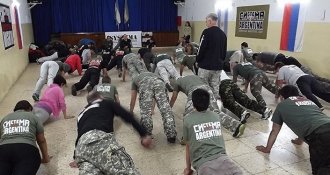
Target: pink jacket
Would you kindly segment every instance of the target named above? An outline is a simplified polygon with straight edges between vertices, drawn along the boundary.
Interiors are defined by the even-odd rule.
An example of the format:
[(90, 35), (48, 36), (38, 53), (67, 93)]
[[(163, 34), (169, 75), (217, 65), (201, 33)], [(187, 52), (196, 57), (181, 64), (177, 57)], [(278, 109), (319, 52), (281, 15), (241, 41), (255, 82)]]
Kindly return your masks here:
[(66, 105), (65, 100), (64, 93), (62, 89), (59, 85), (55, 84), (51, 84), (45, 91), (42, 97), (39, 102), (40, 103), (45, 104), (51, 108), (53, 116), (56, 118), (59, 118), (59, 115), (61, 111), (66, 111)]

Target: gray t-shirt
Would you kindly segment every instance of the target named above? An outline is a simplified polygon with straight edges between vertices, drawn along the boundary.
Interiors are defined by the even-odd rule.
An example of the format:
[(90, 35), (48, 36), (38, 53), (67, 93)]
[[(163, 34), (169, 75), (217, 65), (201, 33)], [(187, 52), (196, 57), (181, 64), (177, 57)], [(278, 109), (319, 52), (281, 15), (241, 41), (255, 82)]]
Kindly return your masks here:
[(294, 97), (290, 97), (278, 104), (276, 109), (271, 120), (275, 123), (281, 125), (284, 123), (300, 138), (304, 139), (305, 137), (309, 135), (316, 129), (321, 126), (325, 124), (330, 124), (330, 117), (321, 112), (321, 110), (311, 101), (304, 97), (296, 96)]
[(245, 60), (252, 60), (253, 52), (254, 51), (250, 48), (245, 48), (241, 49), (243, 56)]
[(274, 64), (275, 59), (278, 54), (279, 53), (269, 52), (262, 52), (257, 56), (259, 57), (261, 62), (265, 64), (271, 65), (275, 65)]
[(178, 46), (180, 47), (177, 47), (175, 51), (176, 57), (180, 63), (181, 63), (183, 59), (186, 55), (184, 52), (184, 47)]
[(115, 101), (115, 95), (118, 95), (118, 92), (116, 86), (113, 85), (108, 83), (102, 83), (104, 84), (100, 84), (94, 87), (94, 91), (95, 90), (100, 93), (103, 98), (107, 100)]
[(189, 145), (189, 149), (190, 159), (194, 168), (197, 169), (204, 163), (208, 161), (213, 160), (221, 156), (221, 154), (226, 154), (225, 146), (221, 128), (221, 123), (218, 114), (210, 111), (206, 111), (200, 112), (194, 111), (184, 118), (183, 123), (183, 138), (185, 142)]
[(15, 112), (11, 113), (4, 117), (0, 124), (0, 145), (8, 144), (21, 143), (29, 144), (34, 146), (37, 147), (36, 142), (36, 135), (44, 132), (43, 126), (41, 122), (32, 112), (28, 112), (20, 110)]
[(196, 61), (196, 56), (194, 55), (187, 55), (185, 56), (184, 56), (182, 61), (181, 64), (188, 67), (190, 70), (193, 70), (193, 67)]
[(278, 74), (278, 80), (284, 80), (290, 85), (296, 85), (296, 81), (302, 76), (307, 75), (307, 74), (303, 72), (300, 68), (294, 65), (288, 65), (280, 68)]
[(179, 92), (181, 91), (187, 95), (188, 95), (190, 91), (194, 89), (194, 88), (198, 86), (205, 85), (205, 84), (198, 76), (194, 75), (189, 75), (187, 76), (181, 77), (177, 79), (173, 87), (174, 91)]

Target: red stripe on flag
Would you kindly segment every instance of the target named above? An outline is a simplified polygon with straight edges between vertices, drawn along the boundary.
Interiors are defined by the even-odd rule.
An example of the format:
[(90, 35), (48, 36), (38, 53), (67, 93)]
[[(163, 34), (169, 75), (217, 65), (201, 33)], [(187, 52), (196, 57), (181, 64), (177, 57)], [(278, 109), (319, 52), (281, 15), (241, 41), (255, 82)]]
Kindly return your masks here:
[(290, 27), (290, 19), (292, 11), (291, 4), (289, 3), (288, 2), (285, 6), (284, 11), (282, 24), (281, 39), (280, 46), (280, 50), (288, 50), (288, 42)]

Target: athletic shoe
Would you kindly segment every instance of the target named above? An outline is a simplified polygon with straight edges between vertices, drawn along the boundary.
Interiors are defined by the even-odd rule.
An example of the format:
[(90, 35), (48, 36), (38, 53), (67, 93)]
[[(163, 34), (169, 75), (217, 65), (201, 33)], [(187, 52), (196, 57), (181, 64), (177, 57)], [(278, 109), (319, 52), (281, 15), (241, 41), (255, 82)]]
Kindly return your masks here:
[(173, 88), (169, 83), (166, 83), (165, 85), (167, 89), (169, 92), (173, 92), (174, 89)]
[(118, 77), (121, 78), (122, 76), (122, 70), (118, 70)]
[(186, 143), (183, 138), (183, 136), (180, 141), (181, 146), (182, 145), (186, 145)]
[(91, 85), (88, 85), (86, 89), (87, 89), (88, 92), (91, 92), (93, 89)]
[(174, 138), (167, 138), (167, 141), (170, 143), (175, 143), (176, 141), (176, 137), (172, 137)]
[(326, 108), (323, 107), (321, 107), (320, 110), (322, 111)]
[(271, 109), (267, 107), (264, 112), (262, 116), (261, 115), (261, 119), (267, 120), (270, 116), (271, 118), (272, 113), (272, 109)]
[(33, 93), (32, 97), (34, 100), (35, 101), (39, 101), (39, 95), (35, 93)]
[(246, 125), (244, 124), (240, 124), (236, 129), (232, 136), (236, 138), (241, 137), (239, 136), (243, 135)]
[(246, 123), (248, 118), (250, 117), (250, 113), (249, 112), (245, 110), (241, 115), (241, 119), (240, 120), (242, 124), (245, 124)]
[(72, 85), (71, 90), (72, 95), (75, 96), (77, 95), (77, 91), (75, 85)]

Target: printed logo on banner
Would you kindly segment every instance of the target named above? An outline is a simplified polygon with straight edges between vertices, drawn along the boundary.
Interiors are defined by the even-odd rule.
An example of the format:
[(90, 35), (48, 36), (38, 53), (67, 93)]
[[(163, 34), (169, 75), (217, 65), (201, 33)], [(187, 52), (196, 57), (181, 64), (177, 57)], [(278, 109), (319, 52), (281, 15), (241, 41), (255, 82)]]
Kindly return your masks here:
[(142, 32), (140, 31), (121, 31), (119, 32), (105, 32), (105, 37), (110, 36), (113, 38), (113, 43), (115, 46), (118, 42), (120, 37), (122, 37), (125, 33), (132, 42), (132, 46), (135, 47), (142, 47)]
[(266, 39), (267, 37), (268, 20), (269, 14), (269, 5), (259, 5), (255, 6), (251, 6), (237, 7), (236, 26), (235, 36), (240, 37), (255, 38)]
[(3, 41), (5, 50), (13, 46), (14, 46), (14, 38), (13, 34), (12, 23), (10, 14), (10, 10), (9, 6), (8, 6), (1, 4), (0, 5), (0, 17), (2, 33), (3, 37)]

